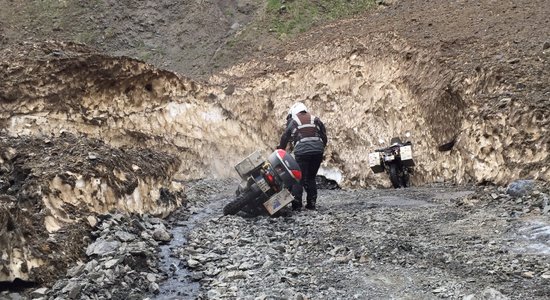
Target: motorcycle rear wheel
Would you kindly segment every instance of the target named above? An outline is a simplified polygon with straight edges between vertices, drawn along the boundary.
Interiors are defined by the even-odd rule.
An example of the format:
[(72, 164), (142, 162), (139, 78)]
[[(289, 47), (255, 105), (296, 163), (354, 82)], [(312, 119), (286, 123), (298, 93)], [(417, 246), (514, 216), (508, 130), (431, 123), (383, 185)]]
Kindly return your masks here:
[(246, 206), (249, 204), (253, 205), (255, 200), (263, 193), (256, 185), (253, 185), (248, 188), (243, 190), (236, 196), (235, 200), (231, 201), (224, 207), (223, 211), (224, 215), (232, 215), (236, 214)]
[(234, 215), (238, 213), (241, 209), (247, 205), (249, 201), (248, 197), (244, 197), (247, 195), (245, 194), (241, 194), (236, 197), (236, 199), (228, 203), (223, 209), (223, 214), (226, 215)]
[(408, 173), (407, 172), (403, 172), (401, 176), (401, 185), (403, 188), (410, 187), (410, 177)]
[(400, 178), (398, 173), (398, 169), (396, 164), (392, 164), (389, 166), (389, 170), (390, 180), (394, 188), (399, 188), (400, 186)]

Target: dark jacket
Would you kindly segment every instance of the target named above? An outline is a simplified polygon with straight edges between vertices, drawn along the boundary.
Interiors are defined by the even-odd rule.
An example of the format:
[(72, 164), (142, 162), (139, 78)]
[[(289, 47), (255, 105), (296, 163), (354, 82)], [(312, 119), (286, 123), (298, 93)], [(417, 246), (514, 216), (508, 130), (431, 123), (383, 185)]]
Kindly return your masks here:
[(323, 154), (326, 145), (328, 141), (325, 127), (321, 120), (317, 117), (315, 117), (306, 112), (301, 112), (296, 115), (296, 118), (290, 119), (287, 127), (281, 138), (278, 148), (281, 149), (285, 149), (289, 141), (293, 141), (294, 151), (295, 155), (304, 155)]

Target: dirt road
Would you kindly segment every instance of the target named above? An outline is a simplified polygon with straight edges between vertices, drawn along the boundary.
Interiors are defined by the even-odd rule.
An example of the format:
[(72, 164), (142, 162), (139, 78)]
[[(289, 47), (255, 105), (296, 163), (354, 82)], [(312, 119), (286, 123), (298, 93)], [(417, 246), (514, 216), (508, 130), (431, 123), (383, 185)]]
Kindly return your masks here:
[[(174, 253), (192, 272), (192, 279), (201, 283), (199, 298), (205, 299), (232, 298), (251, 299), (433, 299), (437, 298), (472, 299), (489, 295), (489, 299), (547, 299), (549, 294), (550, 266), (548, 237), (550, 233), (550, 218), (538, 207), (545, 194), (539, 191), (525, 197), (513, 197), (506, 194), (503, 189), (443, 186), (433, 186), (394, 190), (323, 190), (320, 195), (318, 211), (305, 211), (283, 218), (222, 216), (220, 211), (213, 211), (190, 231), (187, 243), (173, 248)], [(231, 198), (231, 189), (225, 194), (211, 194), (208, 199), (225, 203)], [(170, 299), (170, 291), (162, 291), (157, 299)], [(184, 287), (179, 287), (179, 297), (185, 296)], [(187, 295), (192, 299), (198, 295)]]

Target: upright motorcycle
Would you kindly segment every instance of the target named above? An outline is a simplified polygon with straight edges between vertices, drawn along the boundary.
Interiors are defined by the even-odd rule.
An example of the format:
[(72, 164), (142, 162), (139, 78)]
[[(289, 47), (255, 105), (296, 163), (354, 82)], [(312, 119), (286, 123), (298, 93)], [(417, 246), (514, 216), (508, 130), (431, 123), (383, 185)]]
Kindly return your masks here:
[(236, 191), (236, 198), (227, 204), (223, 209), (224, 215), (232, 215), (236, 214), (240, 211), (257, 214), (266, 212), (271, 216), (294, 200), (288, 189), (300, 181), (302, 174), (299, 165), (291, 155), (284, 150), (278, 149), (271, 153), (266, 161), (257, 150), (235, 166), (235, 169), (242, 180)]
[(396, 137), (391, 139), (389, 147), (377, 149), (373, 152), (369, 154), (369, 165), (374, 173), (378, 173), (385, 172), (389, 174), (390, 180), (394, 188), (406, 187), (410, 187), (410, 176), (413, 172), (413, 168), (415, 164), (412, 155), (412, 143), (409, 141), (402, 143), (400, 139)]

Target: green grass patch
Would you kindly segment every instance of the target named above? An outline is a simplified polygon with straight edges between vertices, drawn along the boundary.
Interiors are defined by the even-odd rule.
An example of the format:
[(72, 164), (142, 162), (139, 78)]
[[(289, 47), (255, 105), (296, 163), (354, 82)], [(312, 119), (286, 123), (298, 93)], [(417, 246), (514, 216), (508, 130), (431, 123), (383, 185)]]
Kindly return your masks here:
[(318, 24), (334, 20), (347, 18), (364, 12), (370, 8), (375, 6), (375, 0), (290, 0), (283, 3), (279, 0), (268, 0), (266, 7), (266, 15), (270, 30), (276, 32), (280, 37), (289, 36), (306, 31)]

